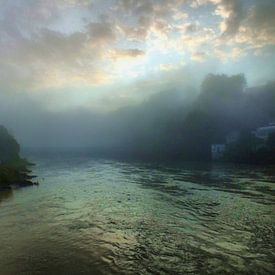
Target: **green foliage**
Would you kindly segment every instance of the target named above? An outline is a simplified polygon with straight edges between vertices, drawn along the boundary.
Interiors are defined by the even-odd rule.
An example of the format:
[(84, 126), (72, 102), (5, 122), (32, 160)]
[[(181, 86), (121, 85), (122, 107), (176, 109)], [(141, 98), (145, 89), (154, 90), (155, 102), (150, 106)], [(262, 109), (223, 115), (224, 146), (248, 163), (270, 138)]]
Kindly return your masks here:
[(31, 178), (33, 177), (29, 176), (30, 171), (27, 169), (31, 164), (27, 160), (20, 158), (19, 154), (20, 148), (19, 144), (17, 142), (8, 132), (3, 126), (0, 126), (0, 189), (4, 189), (9, 188), (13, 184), (21, 186), (32, 185)]
[(7, 163), (11, 161), (13, 161), (19, 158), (19, 155), (20, 147), (16, 140), (13, 138), (7, 130), (7, 129), (2, 126), (0, 126), (0, 163)]

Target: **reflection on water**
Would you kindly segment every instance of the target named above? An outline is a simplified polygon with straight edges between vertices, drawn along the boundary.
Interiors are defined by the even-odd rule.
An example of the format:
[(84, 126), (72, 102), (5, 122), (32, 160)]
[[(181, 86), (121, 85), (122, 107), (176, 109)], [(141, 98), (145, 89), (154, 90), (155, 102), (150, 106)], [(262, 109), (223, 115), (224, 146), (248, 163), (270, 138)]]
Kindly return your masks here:
[(90, 159), (86, 157), (64, 156), (32, 157), (37, 164), (34, 173), (39, 176), (40, 187), (15, 190), (13, 196), (6, 200), (0, 200), (0, 274), (7, 274), (155, 274), (270, 274), (275, 272), (275, 220), (274, 215), (275, 193), (275, 167), (263, 167), (195, 164), (185, 163), (174, 165), (168, 164), (154, 165)]

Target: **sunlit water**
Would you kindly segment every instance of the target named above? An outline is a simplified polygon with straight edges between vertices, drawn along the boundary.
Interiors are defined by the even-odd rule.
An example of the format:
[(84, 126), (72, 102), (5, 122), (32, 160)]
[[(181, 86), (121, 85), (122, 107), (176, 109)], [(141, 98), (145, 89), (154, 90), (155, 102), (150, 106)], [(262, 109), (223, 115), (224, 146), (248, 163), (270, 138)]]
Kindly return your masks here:
[(40, 187), (31, 187), (0, 194), (0, 274), (163, 274), (271, 274), (275, 272), (275, 216), (275, 169), (271, 167), (189, 164), (143, 164), (94, 159), (78, 155), (49, 155), (44, 157), (30, 156), (38, 165), (33, 169), (40, 183)]

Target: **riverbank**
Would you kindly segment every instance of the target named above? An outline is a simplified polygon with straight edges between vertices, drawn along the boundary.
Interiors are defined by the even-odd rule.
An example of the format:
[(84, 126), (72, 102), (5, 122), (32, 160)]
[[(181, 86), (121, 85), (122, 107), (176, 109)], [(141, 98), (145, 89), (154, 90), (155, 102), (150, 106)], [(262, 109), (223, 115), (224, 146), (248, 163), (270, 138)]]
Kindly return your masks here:
[(30, 167), (35, 165), (31, 163), (24, 159), (19, 158), (19, 159), (13, 161), (8, 163), (4, 163), (0, 164), (0, 191), (2, 190), (6, 190), (19, 187), (22, 187), (36, 185), (39, 183), (32, 181), (36, 177), (32, 175), (31, 176), (31, 172)]

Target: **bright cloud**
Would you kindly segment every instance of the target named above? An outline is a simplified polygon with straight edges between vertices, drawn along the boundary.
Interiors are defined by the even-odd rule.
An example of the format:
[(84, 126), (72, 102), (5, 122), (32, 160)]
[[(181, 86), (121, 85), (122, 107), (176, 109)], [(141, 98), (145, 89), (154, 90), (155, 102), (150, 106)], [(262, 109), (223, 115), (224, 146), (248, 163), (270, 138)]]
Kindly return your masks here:
[(111, 91), (113, 84), (117, 88), (121, 82), (143, 80), (148, 75), (178, 70), (184, 66), (209, 62), (219, 64), (239, 62), (247, 56), (257, 58), (275, 44), (275, 2), (271, 0), (150, 0), (40, 0), (34, 1), (22, 0), (0, 1), (0, 90), (8, 92), (55, 90), (78, 87), (102, 87), (109, 86)]

